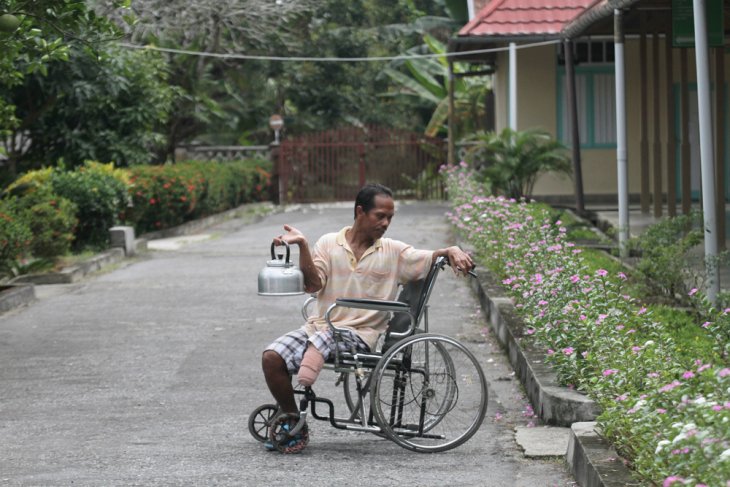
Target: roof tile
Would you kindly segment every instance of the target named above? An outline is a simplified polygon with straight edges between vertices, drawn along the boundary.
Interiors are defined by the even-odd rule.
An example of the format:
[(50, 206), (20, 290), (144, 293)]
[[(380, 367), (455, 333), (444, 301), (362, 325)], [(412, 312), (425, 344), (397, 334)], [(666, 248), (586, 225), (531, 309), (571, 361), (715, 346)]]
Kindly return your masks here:
[(526, 35), (543, 35), (558, 34), (564, 26), (573, 20), (599, 0), (492, 0), (465, 26), (459, 32), (459, 36), (503, 36)]

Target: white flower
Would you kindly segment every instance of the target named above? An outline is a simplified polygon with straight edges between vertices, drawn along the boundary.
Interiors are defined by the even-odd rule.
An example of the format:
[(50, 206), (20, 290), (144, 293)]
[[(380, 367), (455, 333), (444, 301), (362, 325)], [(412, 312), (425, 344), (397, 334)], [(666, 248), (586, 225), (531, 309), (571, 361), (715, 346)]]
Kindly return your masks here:
[(645, 341), (644, 348), (646, 348), (655, 344), (656, 343), (652, 340), (650, 340), (646, 342)]
[(657, 447), (655, 451), (655, 454), (659, 454), (662, 450), (664, 446), (666, 446), (670, 444), (670, 441), (668, 440), (661, 440), (657, 445)]
[(682, 429), (683, 434), (685, 432), (698, 429), (697, 428), (697, 426), (693, 423), (687, 423)]
[(697, 405), (701, 405), (706, 403), (706, 399), (703, 397), (701, 396), (696, 399), (695, 399), (694, 403)]
[(730, 460), (730, 449), (727, 449), (720, 454), (719, 460), (722, 461)]

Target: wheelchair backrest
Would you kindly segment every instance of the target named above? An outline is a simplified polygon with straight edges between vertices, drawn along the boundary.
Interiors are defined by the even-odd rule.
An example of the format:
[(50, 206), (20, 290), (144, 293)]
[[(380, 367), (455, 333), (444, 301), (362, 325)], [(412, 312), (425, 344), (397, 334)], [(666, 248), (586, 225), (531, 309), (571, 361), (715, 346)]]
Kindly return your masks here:
[[(428, 274), (424, 279), (408, 282), (403, 285), (397, 299), (398, 301), (410, 304), (410, 313), (414, 316), (417, 326), (421, 319), (432, 290), (438, 271), (443, 265), (440, 257), (431, 267)], [(391, 319), (389, 323), (389, 331), (398, 333), (406, 331), (410, 325), (410, 318), (404, 313), (396, 313)]]

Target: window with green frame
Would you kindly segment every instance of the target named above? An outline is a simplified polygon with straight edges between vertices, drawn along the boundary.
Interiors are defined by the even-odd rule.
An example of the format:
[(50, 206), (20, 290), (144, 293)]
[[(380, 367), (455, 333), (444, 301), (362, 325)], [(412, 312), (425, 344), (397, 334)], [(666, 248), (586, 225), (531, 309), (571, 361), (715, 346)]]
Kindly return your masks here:
[[(615, 80), (613, 64), (575, 66), (576, 95), (578, 112), (578, 121), (579, 135), (582, 148), (616, 148), (615, 93)], [(567, 91), (564, 66), (559, 66), (558, 72), (557, 89), (558, 110), (557, 117), (557, 128), (558, 138), (567, 145), (571, 145), (571, 136), (570, 123), (567, 102)]]

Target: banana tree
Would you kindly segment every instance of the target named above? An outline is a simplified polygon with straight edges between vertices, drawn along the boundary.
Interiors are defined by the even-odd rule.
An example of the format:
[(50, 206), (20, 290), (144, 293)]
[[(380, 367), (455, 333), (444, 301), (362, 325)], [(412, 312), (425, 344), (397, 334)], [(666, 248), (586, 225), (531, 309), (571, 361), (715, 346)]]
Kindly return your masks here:
[[(427, 53), (445, 55), (435, 58), (420, 58), (394, 61), (382, 71), (396, 84), (396, 90), (381, 96), (398, 96), (415, 97), (432, 106), (433, 111), (425, 131), (426, 135), (433, 136), (446, 133), (448, 117), (448, 62), (446, 56), (446, 45), (429, 34), (424, 34), (424, 45), (407, 50), (405, 56)], [(491, 87), (491, 78), (477, 77), (457, 77), (454, 82), (454, 103), (456, 127), (453, 127), (457, 139), (464, 134), (471, 133), (484, 128), (481, 122), (485, 120), (485, 98)], [(469, 67), (467, 63), (454, 62), (453, 67), (454, 73), (463, 73), (468, 71)]]

